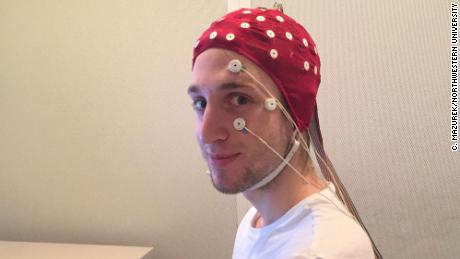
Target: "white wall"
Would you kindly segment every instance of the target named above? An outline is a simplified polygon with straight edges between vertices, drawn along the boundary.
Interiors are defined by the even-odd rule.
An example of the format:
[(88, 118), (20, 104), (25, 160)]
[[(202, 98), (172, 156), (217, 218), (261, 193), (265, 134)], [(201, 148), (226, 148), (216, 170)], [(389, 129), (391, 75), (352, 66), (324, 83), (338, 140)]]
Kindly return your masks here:
[(234, 197), (221, 195), (214, 190), (204, 172), (205, 166), (200, 157), (194, 136), (194, 115), (186, 92), (191, 66), (192, 49), (199, 34), (215, 17), (225, 14), (227, 6), (225, 1), (183, 1), (176, 5), (166, 1), (52, 1), (11, 1), (1, 0), (0, 6), (0, 240), (44, 241), (155, 246), (156, 258), (230, 258), (236, 227), (236, 201)]

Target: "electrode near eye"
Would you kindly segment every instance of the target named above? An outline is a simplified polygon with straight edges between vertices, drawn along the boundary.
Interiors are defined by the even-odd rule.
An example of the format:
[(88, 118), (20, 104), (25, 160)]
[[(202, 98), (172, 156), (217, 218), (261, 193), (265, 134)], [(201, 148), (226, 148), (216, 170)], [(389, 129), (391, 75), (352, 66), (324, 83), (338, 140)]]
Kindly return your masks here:
[(269, 111), (273, 111), (275, 110), (277, 106), (277, 102), (275, 98), (268, 98), (267, 100), (266, 98), (264, 105), (265, 109)]
[[(238, 73), (242, 71), (243, 70), (243, 66), (241, 61), (237, 59), (234, 59), (230, 61), (227, 67), (228, 70), (233, 73)], [(264, 106), (266, 110), (271, 111), (275, 110), (277, 106), (277, 100), (274, 98), (267, 98), (265, 101)]]

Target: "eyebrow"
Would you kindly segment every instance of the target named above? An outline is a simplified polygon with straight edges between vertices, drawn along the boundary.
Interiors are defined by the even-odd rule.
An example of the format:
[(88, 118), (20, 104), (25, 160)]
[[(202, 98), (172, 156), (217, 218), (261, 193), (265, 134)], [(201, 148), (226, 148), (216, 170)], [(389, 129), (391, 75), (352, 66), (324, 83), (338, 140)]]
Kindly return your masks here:
[[(229, 82), (221, 85), (216, 89), (219, 90), (223, 91), (228, 90), (242, 89), (241, 88), (249, 89), (253, 91), (255, 90), (253, 88), (248, 86), (248, 85), (236, 83), (237, 82)], [(187, 89), (188, 94), (195, 93), (199, 93), (200, 91), (200, 87), (195, 85), (191, 85), (190, 87), (189, 85), (188, 91)]]

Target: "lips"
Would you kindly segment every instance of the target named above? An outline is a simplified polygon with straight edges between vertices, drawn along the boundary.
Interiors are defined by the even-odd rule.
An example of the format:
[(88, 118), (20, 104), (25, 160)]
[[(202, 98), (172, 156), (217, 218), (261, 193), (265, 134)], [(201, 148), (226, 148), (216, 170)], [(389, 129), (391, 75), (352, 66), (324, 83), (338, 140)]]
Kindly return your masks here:
[(213, 166), (220, 167), (226, 166), (227, 165), (234, 161), (240, 154), (241, 153), (236, 153), (234, 154), (210, 154), (208, 155), (210, 164)]

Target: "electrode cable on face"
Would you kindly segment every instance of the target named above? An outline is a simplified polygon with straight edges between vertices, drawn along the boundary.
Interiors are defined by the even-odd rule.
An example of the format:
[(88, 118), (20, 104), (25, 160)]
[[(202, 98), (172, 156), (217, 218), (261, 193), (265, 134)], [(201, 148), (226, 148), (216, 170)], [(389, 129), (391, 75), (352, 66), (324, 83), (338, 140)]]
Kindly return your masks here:
[[(274, 103), (279, 106), (282, 112), (285, 116), (295, 128), (300, 135), (301, 135), (301, 133), (299, 129), (287, 110), (277, 98), (251, 73), (246, 69), (238, 59), (234, 59), (229, 62), (228, 68), (231, 73), (237, 73), (242, 71), (249, 75), (249, 77), (255, 81), (270, 97), (270, 99), (274, 100), (273, 104)], [(308, 155), (312, 156), (311, 155), (308, 151), (308, 146), (306, 142), (302, 136), (300, 136), (302, 143), (304, 147), (307, 151)], [(230, 57), (226, 51), (225, 53), (226, 55)]]
[[(239, 64), (237, 72), (243, 71), (250, 76), (250, 78), (254, 80), (270, 97), (270, 98), (275, 99), (277, 104), (280, 108), (282, 112), (285, 116), (295, 128), (295, 129), (299, 134), (301, 143), (307, 153), (311, 159), (312, 155), (310, 152), (308, 145), (306, 141), (303, 137), (297, 125), (292, 118), (290, 114), (280, 101), (251, 73), (243, 66), (239, 60), (231, 60), (230, 64), (234, 63), (239, 62)], [(352, 204), (348, 203), (342, 192), (341, 192), (339, 187), (339, 191), (334, 193), (338, 194), (343, 202), (349, 207), (355, 208)], [(331, 168), (328, 165), (319, 153), (314, 149), (316, 155), (323, 163), (327, 168), (328, 172), (332, 172)], [(333, 182), (338, 182), (334, 173), (331, 173), (331, 177), (333, 178)], [(309, 134), (308, 130), (306, 134)], [(234, 71), (230, 71), (234, 73)], [(329, 187), (328, 188), (332, 191)]]
[[(232, 73), (236, 73), (242, 71), (246, 73), (252, 79), (269, 95), (271, 99), (275, 100), (280, 109), (285, 116), (298, 133), (299, 134), (301, 143), (304, 149), (311, 158), (312, 156), (309, 149), (308, 145), (306, 141), (303, 137), (297, 125), (292, 118), (290, 114), (280, 101), (276, 97), (251, 73), (243, 66), (239, 60), (234, 59), (229, 62), (229, 67), (239, 67), (233, 70), (229, 69)], [(318, 153), (314, 148), (316, 156), (327, 166), (329, 171), (331, 171), (327, 164), (324, 160)], [(338, 194), (345, 203), (346, 200), (343, 195), (339, 190)], [(334, 175), (332, 173), (332, 177), (336, 180)], [(308, 131), (307, 132), (309, 135)]]
[[(295, 129), (299, 136), (302, 146), (311, 159), (313, 157), (308, 146), (299, 129), (287, 110), (277, 98), (251, 73), (245, 67), (240, 60), (236, 59), (231, 59), (229, 54), (225, 50), (225, 55), (229, 56), (230, 61), (227, 67), (230, 72), (235, 74), (240, 72), (244, 72), (262, 88), (270, 98), (265, 101), (270, 100), (271, 105), (269, 110), (266, 105), (267, 110), (273, 111), (278, 105), (282, 112), (291, 124)], [(347, 208), (351, 208), (356, 210), (353, 205), (348, 203), (347, 200), (341, 192), (339, 187), (338, 193), (332, 190), (328, 184), (327, 187), (332, 193), (338, 194), (343, 202)], [(330, 172), (332, 171), (324, 160), (315, 149), (313, 149), (316, 156), (320, 158), (320, 159)], [(244, 128), (245, 124), (244, 120), (240, 118), (234, 121), (240, 120), (241, 125), (240, 123), (239, 127)], [(331, 174), (333, 182), (338, 182), (334, 175), (335, 174)], [(298, 174), (304, 182), (307, 182), (305, 178), (299, 173)], [(318, 191), (322, 190), (317, 186), (313, 185)], [(352, 215), (354, 220), (357, 221), (356, 217)], [(235, 126), (238, 130), (242, 130), (241, 129), (240, 129)], [(310, 133), (307, 131), (308, 135)]]
[[(297, 151), (301, 143), (297, 139), (297, 133), (295, 130), (291, 138), (291, 142), (289, 145), (289, 150), (286, 156), (282, 157), (280, 154), (276, 153), (278, 156), (282, 158), (282, 162), (279, 165), (263, 178), (253, 185), (246, 190), (248, 191), (252, 191), (260, 188), (266, 185), (279, 175), (287, 165), (290, 165), (289, 162), (293, 157)], [(246, 122), (243, 118), (239, 117), (234, 120), (233, 125), (236, 130), (241, 131), (245, 134), (247, 134), (249, 129), (246, 126)], [(272, 99), (270, 98), (265, 101), (265, 109), (269, 111), (273, 111), (276, 107), (276, 102), (273, 107)], [(259, 140), (266, 143), (264, 144), (270, 148), (271, 148), (263, 139), (259, 137)]]
[[(321, 191), (320, 187), (313, 183), (308, 181), (291, 163), (280, 154), (263, 139), (254, 132), (247, 127), (245, 122), (243, 118), (239, 118), (235, 119), (234, 124), (235, 129), (241, 131), (245, 131), (249, 133), (255, 137), (277, 156), (288, 166), (302, 179), (305, 184), (309, 184), (313, 186), (318, 190)], [(342, 209), (333, 201), (328, 197), (319, 191), (317, 194), (325, 198), (341, 212), (345, 215), (353, 220), (356, 220), (354, 216), (347, 211)], [(335, 192), (331, 189), (329, 185), (327, 185), (327, 188), (332, 192), (330, 193), (334, 193)]]
[(283, 160), (283, 162), (279, 164), (277, 168), (276, 168), (269, 174), (259, 182), (248, 189), (246, 190), (251, 191), (261, 188), (270, 182), (275, 178), (282, 172), (286, 165), (290, 165), (289, 161), (291, 160), (297, 151), (300, 145), (300, 143), (296, 138), (295, 134), (294, 133), (292, 140), (293, 138), (293, 142), (289, 152), (288, 153), (282, 160)]

